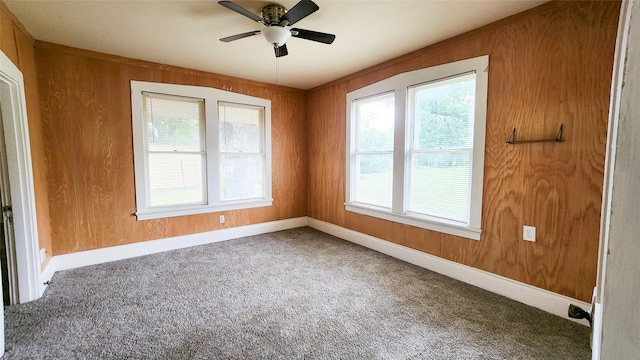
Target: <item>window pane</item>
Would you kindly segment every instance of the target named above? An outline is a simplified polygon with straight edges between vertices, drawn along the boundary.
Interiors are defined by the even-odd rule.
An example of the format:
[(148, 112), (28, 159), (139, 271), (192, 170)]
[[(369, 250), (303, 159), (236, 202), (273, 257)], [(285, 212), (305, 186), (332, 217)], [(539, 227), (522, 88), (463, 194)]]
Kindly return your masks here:
[(468, 74), (462, 76), (418, 86), (410, 89), (410, 95), (413, 106), (414, 123), (412, 149), (431, 149), (464, 148), (472, 148), (475, 102), (475, 74)]
[(149, 151), (201, 151), (202, 145), (203, 121), (201, 121), (203, 117), (204, 101), (200, 99), (196, 99), (149, 94), (143, 95), (144, 103), (144, 115), (146, 123), (147, 138)]
[(392, 199), (393, 171), (393, 154), (363, 154), (356, 157), (357, 169), (355, 174), (356, 180), (354, 188), (354, 201), (383, 207), (391, 209)]
[(394, 129), (395, 110), (394, 109), (394, 94), (390, 93), (384, 95), (356, 101), (355, 103), (356, 119), (356, 138), (357, 144), (356, 151), (393, 151)]
[(205, 203), (203, 183), (203, 155), (199, 154), (160, 154), (148, 153), (149, 165), (149, 206), (160, 206), (199, 203)]
[(456, 152), (437, 152), (425, 154), (413, 154), (410, 160), (409, 201), (407, 211), (468, 223), (469, 214), (471, 163), (471, 151), (458, 151)]
[(224, 200), (230, 200), (250, 198), (263, 197), (263, 191), (264, 157), (260, 154), (227, 154), (221, 154), (221, 198)]
[(260, 107), (237, 105), (238, 104), (219, 103), (220, 145), (221, 152), (244, 152), (255, 153), (262, 152), (262, 132), (264, 121), (264, 108)]

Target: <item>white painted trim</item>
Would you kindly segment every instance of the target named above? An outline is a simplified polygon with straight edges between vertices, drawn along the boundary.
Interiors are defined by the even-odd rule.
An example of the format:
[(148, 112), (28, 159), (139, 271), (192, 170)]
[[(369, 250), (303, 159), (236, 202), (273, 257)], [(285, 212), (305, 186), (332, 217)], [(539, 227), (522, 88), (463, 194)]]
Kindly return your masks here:
[(38, 232), (36, 219), (35, 196), (30, 149), (30, 144), (23, 76), (21, 72), (4, 53), (0, 52), (0, 84), (2, 88), (2, 114), (9, 172), (14, 223), (15, 245), (18, 279), (18, 302), (22, 303), (40, 298), (40, 265), (38, 247)]
[[(144, 220), (197, 214), (268, 206), (272, 206), (271, 109), (271, 100), (203, 86), (182, 85), (139, 81), (131, 80), (130, 85), (131, 89), (132, 123), (136, 201), (136, 212), (137, 220)], [(148, 207), (149, 191), (148, 185), (149, 179), (147, 161), (147, 130), (146, 123), (143, 118), (143, 104), (142, 95), (145, 92), (205, 100), (204, 129), (204, 140), (206, 163), (203, 183), (206, 187), (206, 202), (202, 204), (181, 205), (162, 207)], [(264, 144), (263, 195), (259, 198), (230, 201), (224, 201), (220, 199), (219, 168), (220, 149), (218, 132), (219, 126), (218, 106), (220, 102), (239, 104), (244, 104), (264, 108)]]
[(595, 302), (593, 307), (592, 314), (591, 313), (593, 323), (592, 324), (591, 342), (592, 356), (592, 360), (598, 360), (601, 358), (602, 332), (602, 327), (603, 307), (601, 303)]
[(574, 321), (583, 325), (588, 325), (587, 320), (575, 320), (568, 317), (567, 310), (570, 303), (577, 305), (584, 309), (590, 309), (590, 304), (504, 277), (432, 255), (342, 227), (315, 219), (308, 218), (308, 226), (318, 230), (396, 258), (461, 281), (509, 298), (558, 316)]
[(596, 286), (594, 290), (593, 302), (591, 343), (592, 351), (592, 360), (599, 360), (601, 356), (602, 334), (602, 324), (605, 276), (607, 265), (612, 204), (613, 182), (616, 154), (622, 85), (624, 81), (624, 66), (626, 57), (631, 16), (632, 1), (623, 1), (621, 5), (616, 41), (610, 98), (605, 162), (602, 199), (597, 274)]
[(182, 216), (200, 214), (214, 212), (218, 212), (236, 210), (271, 206), (273, 201), (272, 199), (266, 200), (259, 199), (258, 201), (240, 201), (231, 203), (219, 203), (222, 205), (214, 206), (216, 207), (200, 205), (196, 207), (185, 207), (183, 208), (173, 207), (169, 210), (153, 209), (147, 209), (136, 212), (137, 220), (146, 220)]
[(307, 217), (295, 218), (223, 229), (162, 239), (104, 248), (55, 256), (49, 266), (55, 266), (55, 271), (59, 271), (120, 260), (174, 250), (250, 236), (307, 226)]
[(56, 269), (55, 262), (55, 258), (51, 258), (47, 264), (47, 266), (43, 269), (41, 274), (40, 291), (40, 296), (42, 296), (48, 285), (47, 283), (50, 281), (55, 273)]
[[(414, 217), (408, 214), (401, 215), (386, 211), (353, 203), (351, 204), (345, 204), (345, 209), (354, 212), (395, 222), (417, 227), (426, 228), (435, 231), (458, 236), (474, 240), (480, 240), (482, 231), (481, 229), (468, 227), (463, 224), (444, 219), (438, 219), (430, 220), (429, 216), (419, 217)], [(429, 224), (427, 227), (425, 224)]]
[[(481, 228), (485, 141), (489, 61), (489, 55), (480, 56), (399, 74), (355, 90), (346, 94), (346, 147), (345, 206), (346, 210), (405, 224), (480, 241)], [(471, 166), (469, 218), (464, 221), (452, 225), (453, 221), (426, 216), (424, 218), (408, 215), (406, 207), (407, 194), (405, 190), (407, 181), (407, 169), (411, 122), (407, 114), (409, 103), (408, 89), (417, 85), (470, 73), (474, 73), (476, 77), (475, 96), (475, 112)], [(354, 197), (353, 180), (352, 172), (357, 168), (355, 152), (356, 140), (355, 101), (390, 93), (395, 95), (395, 110), (392, 208), (387, 211), (375, 210), (371, 208), (360, 206)]]
[(43, 282), (50, 280), (54, 272), (168, 251), (289, 229), (307, 226), (323, 232), (360, 245), (410, 263), (501, 295), (587, 326), (586, 320), (569, 319), (567, 313), (568, 304), (572, 303), (584, 309), (590, 309), (590, 304), (510, 279), (451, 261), (348, 229), (330, 223), (307, 217), (299, 217), (289, 219), (224, 229), (112, 247), (55, 256), (51, 260), (43, 272)]

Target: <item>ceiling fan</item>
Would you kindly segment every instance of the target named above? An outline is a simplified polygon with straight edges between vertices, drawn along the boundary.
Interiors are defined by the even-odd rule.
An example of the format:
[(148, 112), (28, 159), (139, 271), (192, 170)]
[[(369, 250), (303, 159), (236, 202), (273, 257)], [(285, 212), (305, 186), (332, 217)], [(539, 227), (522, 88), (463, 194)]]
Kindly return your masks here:
[(331, 44), (335, 39), (335, 35), (331, 34), (296, 28), (287, 29), (286, 27), (290, 26), (303, 19), (319, 9), (319, 7), (312, 0), (301, 0), (288, 11), (284, 6), (277, 4), (270, 4), (262, 8), (261, 17), (244, 8), (230, 1), (219, 1), (218, 3), (227, 8), (266, 26), (261, 30), (257, 30), (221, 38), (220, 41), (224, 42), (228, 42), (260, 34), (264, 36), (268, 43), (273, 45), (276, 57), (286, 56), (288, 53), (286, 45), (286, 41), (291, 37), (295, 37), (327, 44)]

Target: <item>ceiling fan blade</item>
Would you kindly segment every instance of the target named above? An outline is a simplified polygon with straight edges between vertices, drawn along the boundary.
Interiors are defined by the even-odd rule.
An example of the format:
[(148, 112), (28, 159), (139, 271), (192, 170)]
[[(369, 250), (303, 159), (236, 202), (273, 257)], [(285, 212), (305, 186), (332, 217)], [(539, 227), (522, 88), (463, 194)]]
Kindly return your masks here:
[(302, 29), (292, 28), (291, 31), (293, 37), (301, 38), (303, 39), (310, 40), (327, 44), (331, 44), (335, 39), (335, 35), (331, 34)]
[(308, 16), (319, 9), (318, 5), (316, 5), (313, 1), (309, 0), (301, 0), (292, 8), (285, 13), (279, 20), (280, 23), (287, 21), (288, 25), (292, 25), (299, 21)]
[(286, 44), (281, 45), (283, 46), (278, 47), (274, 47), (276, 57), (280, 57), (288, 55)]
[(257, 22), (265, 24), (264, 23), (264, 19), (261, 17), (242, 7), (236, 4), (231, 1), (220, 1), (217, 3), (229, 9), (247, 17)]
[(259, 30), (255, 30), (257, 31), (253, 31), (234, 35), (218, 39), (223, 42), (228, 42), (256, 35), (260, 34), (262, 32)]

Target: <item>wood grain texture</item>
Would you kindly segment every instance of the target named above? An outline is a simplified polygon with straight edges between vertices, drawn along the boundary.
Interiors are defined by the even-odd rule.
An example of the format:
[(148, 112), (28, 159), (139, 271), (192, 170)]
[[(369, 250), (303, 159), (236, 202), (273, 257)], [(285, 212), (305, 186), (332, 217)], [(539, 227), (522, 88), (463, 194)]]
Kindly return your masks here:
[[(517, 145), (523, 153), (518, 162), (522, 183), (513, 184), (517, 189), (521, 189), (522, 198), (520, 216), (513, 229), (518, 234), (517, 273), (516, 278), (532, 285), (548, 289), (556, 285), (554, 275), (558, 271), (553, 266), (562, 264), (557, 261), (570, 249), (556, 240), (555, 230), (558, 207), (555, 186), (552, 182), (557, 169), (555, 158), (558, 153), (568, 146), (569, 142), (559, 143), (538, 143)], [(560, 92), (562, 81), (562, 65), (565, 55), (563, 42), (556, 39), (564, 32), (566, 14), (562, 12), (549, 12), (539, 14), (510, 27), (512, 32), (519, 35), (517, 42), (529, 39), (529, 46), (523, 47), (517, 57), (518, 63), (509, 69), (512, 74), (518, 69), (528, 69), (520, 72), (521, 76), (509, 81), (519, 87), (512, 90), (520, 94), (517, 107), (523, 110), (522, 118), (526, 120), (518, 127), (521, 139), (539, 139), (554, 138), (561, 122), (566, 122), (559, 116)], [(536, 226), (536, 243), (522, 241), (522, 225)], [(566, 127), (573, 130), (575, 126), (567, 122)], [(512, 147), (506, 143), (504, 147)]]
[(309, 158), (309, 206), (308, 213), (312, 217), (324, 220), (342, 226), (346, 223), (344, 211), (336, 211), (336, 209), (344, 208), (345, 196), (345, 175), (346, 157), (345, 153), (346, 99), (346, 87), (344, 83), (320, 92), (313, 92), (308, 95), (306, 116), (309, 124), (309, 146), (308, 150)]
[[(619, 6), (610, 6), (602, 11), (595, 11), (600, 7), (596, 2), (588, 4), (575, 4), (567, 15), (567, 21), (572, 32), (583, 34), (576, 39), (571, 39), (571, 46), (565, 51), (575, 51), (575, 57), (570, 58), (565, 64), (564, 89), (566, 100), (561, 108), (564, 115), (580, 125), (575, 127), (576, 151), (580, 156), (576, 162), (576, 172), (567, 185), (573, 187), (573, 194), (580, 197), (582, 206), (572, 208), (572, 218), (580, 219), (581, 229), (570, 234), (558, 234), (573, 242), (576, 255), (575, 271), (584, 276), (576, 277), (577, 298), (591, 299), (593, 282), (597, 274), (597, 249), (599, 237), (599, 224), (601, 208), (601, 191), (603, 183), (607, 128), (607, 117), (609, 104), (610, 84), (614, 52), (609, 46), (608, 37), (615, 38), (617, 27), (610, 24), (609, 19), (618, 17)], [(600, 36), (589, 36), (595, 28)], [(582, 192), (577, 193), (575, 188), (577, 183)], [(562, 162), (567, 162), (565, 157)]]
[(4, 3), (1, 3), (0, 8), (0, 48), (5, 55), (15, 64), (18, 65), (18, 54), (17, 47), (15, 39), (14, 30), (14, 24), (9, 12)]
[[(307, 213), (308, 169), (306, 110), (306, 97), (303, 91), (173, 67), (89, 52), (41, 42), (36, 42), (36, 56), (39, 73), (41, 105), (45, 135), (46, 162), (49, 179), (49, 203), (51, 215), (53, 250), (56, 255), (111, 246), (302, 216)], [(143, 221), (137, 221), (134, 215), (136, 209), (134, 183), (133, 146), (131, 125), (130, 80), (151, 81), (212, 87), (269, 99), (272, 103), (273, 206), (268, 207), (224, 212), (227, 220), (221, 225), (218, 220), (219, 213), (213, 213)]]
[(34, 40), (8, 9), (4, 3), (0, 2), (0, 48), (14, 63), (22, 72), (24, 81), (27, 113), (29, 128), (30, 146), (36, 205), (36, 214), (38, 233), (38, 247), (46, 249), (46, 257), (41, 266), (46, 266), (52, 255), (52, 250), (48, 195), (48, 185), (44, 155), (45, 151), (44, 146), (38, 94), (37, 71), (35, 61)]
[[(306, 215), (588, 302), (595, 280), (609, 89), (619, 2), (553, 2), (340, 79), (307, 92), (225, 76), (113, 56), (37, 42), (36, 57), (41, 108), (52, 244), (55, 255), (73, 252)], [(485, 54), (490, 54), (489, 92), (485, 158), (482, 235), (479, 242), (408, 226), (345, 211), (345, 161), (346, 93), (395, 74)], [(219, 224), (217, 213), (136, 222), (135, 204), (129, 80), (153, 81), (208, 86), (271, 99), (273, 110), (273, 185), (274, 203), (272, 207), (225, 212), (226, 224)], [(506, 137), (515, 126), (522, 137), (553, 137), (560, 122), (565, 124), (565, 143), (557, 144), (505, 145)], [(15, 39), (16, 26), (6, 27), (6, 14), (2, 18), (2, 49), (15, 47), (15, 59), (19, 59), (19, 46), (14, 42), (5, 46), (6, 39)], [(524, 224), (538, 227), (538, 242), (532, 243), (521, 241)]]
[[(309, 91), (308, 98), (309, 142), (309, 216), (381, 238), (558, 293), (589, 302), (595, 283), (609, 91), (620, 2), (563, 1), (547, 3), (531, 10), (337, 80)], [(404, 72), (484, 54), (490, 55), (489, 91), (486, 136), (482, 234), (480, 242), (397, 224), (345, 211), (345, 101), (347, 92)], [(553, 138), (562, 122), (565, 126), (565, 143), (507, 145), (505, 140), (515, 126), (521, 138)], [(522, 225), (537, 226), (537, 242), (522, 241)]]
[(52, 257), (52, 251), (50, 218), (48, 198), (48, 181), (45, 163), (45, 153), (42, 124), (40, 113), (38, 88), (37, 83), (37, 72), (35, 60), (34, 40), (17, 27), (13, 27), (18, 51), (19, 65), (23, 74), (25, 86), (26, 103), (29, 127), (30, 145), (36, 205), (36, 214), (37, 218), (39, 249), (46, 248), (46, 259), (42, 266), (46, 266), (46, 261)]

